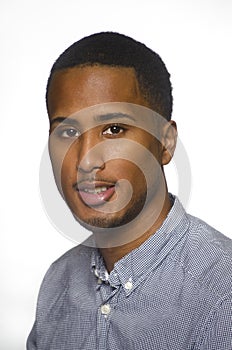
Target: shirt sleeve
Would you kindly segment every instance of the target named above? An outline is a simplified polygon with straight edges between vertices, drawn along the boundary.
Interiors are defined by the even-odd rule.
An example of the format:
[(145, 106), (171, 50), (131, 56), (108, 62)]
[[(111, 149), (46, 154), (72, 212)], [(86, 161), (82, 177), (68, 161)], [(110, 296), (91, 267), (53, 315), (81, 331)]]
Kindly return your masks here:
[[(49, 291), (51, 287), (52, 283), (49, 282), (52, 281), (52, 277), (54, 273), (55, 269), (55, 263), (53, 263), (49, 268), (45, 275), (41, 284), (37, 301), (36, 314), (35, 322), (27, 339), (26, 346), (26, 350), (37, 350), (39, 346), (38, 329), (40, 322), (38, 322), (39, 317), (40, 319), (40, 314), (44, 312), (42, 311), (47, 308), (47, 304), (46, 303), (47, 299), (50, 295)], [(42, 296), (45, 294), (45, 296), (47, 292), (47, 298)]]
[(28, 337), (26, 345), (26, 350), (35, 350), (37, 349), (36, 342), (36, 327), (35, 322), (33, 326), (33, 327)]
[[(62, 294), (67, 285), (64, 281), (65, 268), (65, 264), (57, 264), (55, 261), (49, 268), (46, 273), (41, 284), (37, 301), (36, 314), (35, 322), (29, 335), (26, 344), (26, 350), (36, 350), (41, 348), (41, 342), (44, 344), (52, 338), (51, 333), (53, 333), (53, 328), (48, 326), (44, 321), (49, 313), (50, 308), (55, 304)], [(45, 349), (49, 350), (49, 346)]]
[(201, 336), (199, 339), (198, 347), (195, 348), (198, 350), (232, 350), (232, 294), (222, 301), (212, 312), (205, 326)]

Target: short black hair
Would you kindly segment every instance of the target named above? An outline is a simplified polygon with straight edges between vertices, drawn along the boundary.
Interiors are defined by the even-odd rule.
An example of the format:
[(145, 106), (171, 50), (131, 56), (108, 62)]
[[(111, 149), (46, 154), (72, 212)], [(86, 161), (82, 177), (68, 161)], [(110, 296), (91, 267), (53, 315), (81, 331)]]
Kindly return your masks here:
[(113, 32), (101, 32), (86, 37), (74, 43), (63, 52), (53, 64), (47, 84), (46, 99), (46, 104), (48, 99), (48, 92), (52, 76), (57, 71), (72, 68), (77, 66), (105, 65), (115, 67), (129, 67), (134, 68), (141, 92), (144, 97), (149, 104), (149, 106), (168, 120), (171, 118), (173, 101), (172, 94), (172, 88), (170, 80), (170, 76), (164, 63), (159, 55), (141, 43), (125, 35)]

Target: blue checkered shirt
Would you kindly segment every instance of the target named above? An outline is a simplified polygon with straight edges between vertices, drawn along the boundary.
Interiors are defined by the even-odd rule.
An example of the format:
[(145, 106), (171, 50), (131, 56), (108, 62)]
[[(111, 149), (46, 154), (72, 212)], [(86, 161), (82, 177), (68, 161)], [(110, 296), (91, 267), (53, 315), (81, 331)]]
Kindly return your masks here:
[(81, 245), (72, 249), (52, 264), (45, 277), (40, 290), (35, 323), (27, 342), (27, 350), (152, 350), (232, 350), (232, 241), (200, 220), (187, 214), (176, 197), (168, 216), (159, 230), (138, 248), (134, 250), (117, 262), (109, 275), (102, 258), (97, 249)]

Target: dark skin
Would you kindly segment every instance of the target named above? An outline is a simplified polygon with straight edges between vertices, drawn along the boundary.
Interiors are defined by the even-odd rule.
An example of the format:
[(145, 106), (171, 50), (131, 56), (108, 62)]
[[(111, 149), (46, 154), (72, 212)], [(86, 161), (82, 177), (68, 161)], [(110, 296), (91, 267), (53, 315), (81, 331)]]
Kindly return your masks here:
[[(105, 125), (98, 125), (88, 130), (79, 137), (71, 137), (75, 141), (68, 151), (63, 162), (61, 184), (65, 199), (71, 210), (82, 222), (87, 224), (98, 223), (93, 233), (109, 272), (113, 269), (115, 263), (127, 254), (147, 240), (162, 224), (170, 210), (171, 205), (168, 194), (163, 168), (170, 161), (175, 148), (176, 140), (176, 123), (172, 121), (162, 130), (163, 134), (162, 143), (158, 141), (144, 130), (128, 124), (126, 128), (109, 124)], [(126, 102), (147, 107), (150, 107), (140, 91), (139, 86), (134, 70), (129, 68), (102, 66), (88, 66), (84, 67), (77, 67), (57, 72), (53, 75), (48, 95), (48, 109), (52, 132), (61, 124), (57, 118), (61, 116), (65, 118), (72, 114), (85, 108), (99, 104), (111, 102)], [(131, 217), (131, 233), (137, 225), (135, 208), (141, 210), (140, 206), (146, 196), (146, 183), (142, 175), (141, 170), (132, 163), (124, 159), (115, 159), (104, 161), (104, 152), (91, 158), (89, 150), (102, 142), (111, 139), (136, 141), (148, 150), (158, 161), (157, 171), (150, 185), (151, 194), (143, 211), (144, 220), (153, 216), (155, 207), (160, 208), (155, 221), (138, 237), (120, 245), (115, 244), (113, 236), (102, 235), (100, 227), (114, 227), (116, 222), (121, 222), (127, 216)], [(117, 198), (123, 197), (125, 190), (122, 185), (118, 184), (117, 191), (106, 199), (113, 207), (115, 204), (115, 211), (107, 215), (86, 204), (81, 197), (79, 192), (73, 190), (73, 184), (77, 178), (87, 186), (87, 179), (94, 175), (94, 188), (102, 188), (110, 183), (112, 187), (121, 179), (126, 179), (132, 186), (134, 192), (131, 200), (123, 209), (117, 210)], [(58, 157), (56, 148), (51, 149), (51, 158), (54, 164), (54, 159)], [(105, 203), (98, 203), (97, 209), (104, 208)], [(61, 142), (67, 142), (66, 133)], [(121, 234), (120, 228), (118, 228), (117, 237)], [(100, 243), (104, 236), (104, 246)], [(74, 128), (68, 132), (77, 132)], [(77, 175), (77, 166), (79, 166), (79, 172)]]

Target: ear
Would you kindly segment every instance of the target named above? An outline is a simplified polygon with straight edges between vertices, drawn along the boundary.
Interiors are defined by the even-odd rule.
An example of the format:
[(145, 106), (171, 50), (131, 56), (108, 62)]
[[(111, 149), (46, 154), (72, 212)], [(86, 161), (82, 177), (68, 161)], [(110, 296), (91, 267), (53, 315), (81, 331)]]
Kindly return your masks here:
[(177, 126), (175, 121), (171, 120), (165, 124), (163, 131), (162, 146), (162, 156), (161, 161), (163, 166), (164, 165), (168, 164), (171, 160), (173, 156), (176, 147), (177, 137)]

